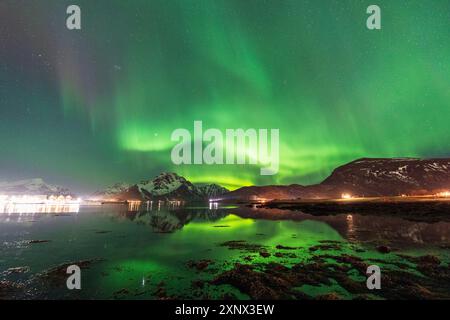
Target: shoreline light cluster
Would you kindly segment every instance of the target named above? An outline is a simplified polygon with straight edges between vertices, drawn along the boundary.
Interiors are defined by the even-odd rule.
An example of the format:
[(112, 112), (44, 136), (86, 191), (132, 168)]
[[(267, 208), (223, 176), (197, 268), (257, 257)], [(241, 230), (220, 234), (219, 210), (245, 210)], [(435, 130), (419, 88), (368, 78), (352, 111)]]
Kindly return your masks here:
[(46, 196), (48, 195), (0, 195), (0, 204), (10, 204), (14, 205), (19, 204), (31, 204), (54, 205), (76, 205), (82, 202), (82, 198), (73, 198), (72, 196), (54, 195)]
[(42, 195), (0, 195), (0, 214), (6, 214), (8, 215), (5, 221), (8, 222), (11, 214), (19, 214), (16, 221), (20, 222), (22, 215), (33, 215), (36, 213), (78, 213), (82, 202), (82, 198), (74, 198), (70, 196), (65, 196), (61, 195), (57, 196), (53, 195), (52, 196)]

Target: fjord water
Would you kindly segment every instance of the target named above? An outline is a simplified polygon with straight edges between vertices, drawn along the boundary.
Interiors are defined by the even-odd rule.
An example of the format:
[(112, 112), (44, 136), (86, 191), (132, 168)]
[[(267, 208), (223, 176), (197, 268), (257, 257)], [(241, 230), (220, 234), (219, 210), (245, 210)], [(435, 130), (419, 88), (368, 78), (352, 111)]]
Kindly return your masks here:
[[(213, 207), (155, 208), (129, 207), (125, 205), (110, 206), (82, 207), (76, 212), (60, 212), (22, 213), (13, 211), (0, 214), (0, 279), (11, 284), (11, 289), (0, 294), (2, 299), (126, 299), (189, 298), (197, 299), (230, 297), (244, 299), (250, 298), (246, 293), (229, 284), (213, 284), (213, 280), (220, 274), (233, 268), (236, 263), (247, 264), (255, 266), (272, 262), (289, 266), (308, 261), (324, 251), (335, 255), (350, 254), (387, 264), (398, 258), (399, 253), (413, 256), (433, 255), (445, 263), (449, 262), (450, 222), (425, 223), (408, 221), (393, 217), (362, 216), (357, 214), (318, 217), (299, 213), (284, 214), (276, 210), (232, 207)], [(333, 292), (344, 298), (353, 298), (348, 291), (337, 284), (329, 287), (307, 285), (297, 289), (311, 296)], [(65, 268), (68, 264), (78, 264), (82, 267), (81, 290), (67, 290)], [(381, 245), (389, 246), (395, 253), (382, 253), (375, 249)], [(332, 244), (339, 243), (339, 247), (324, 248), (325, 243)], [(365, 278), (355, 277), (357, 281), (365, 282)], [(285, 254), (276, 253), (285, 249)]]

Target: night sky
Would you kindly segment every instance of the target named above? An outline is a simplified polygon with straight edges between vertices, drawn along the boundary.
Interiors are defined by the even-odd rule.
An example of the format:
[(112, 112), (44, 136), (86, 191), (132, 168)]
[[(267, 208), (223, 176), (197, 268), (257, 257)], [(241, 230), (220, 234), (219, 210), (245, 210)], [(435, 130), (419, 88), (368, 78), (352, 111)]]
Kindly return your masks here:
[[(144, 0), (49, 1), (1, 0), (0, 5), (0, 181), (37, 177), (78, 190), (93, 190), (119, 181), (132, 182), (151, 178), (163, 171), (174, 171), (195, 182), (215, 182), (230, 187), (254, 184), (289, 183), (309, 184), (321, 181), (334, 167), (360, 157), (450, 157), (450, 0), (396, 0), (383, 1), (347, 0)], [(194, 120), (202, 120), (206, 128), (280, 128), (280, 172), (274, 176), (260, 176), (256, 166), (218, 166), (196, 165), (177, 167), (171, 164), (170, 151), (175, 143), (169, 140), (175, 128), (192, 128)], [(371, 31), (366, 28), (366, 7), (376, 3), (382, 8), (382, 31)], [(69, 31), (66, 27), (66, 7), (77, 3), (82, 9), (82, 30)]]

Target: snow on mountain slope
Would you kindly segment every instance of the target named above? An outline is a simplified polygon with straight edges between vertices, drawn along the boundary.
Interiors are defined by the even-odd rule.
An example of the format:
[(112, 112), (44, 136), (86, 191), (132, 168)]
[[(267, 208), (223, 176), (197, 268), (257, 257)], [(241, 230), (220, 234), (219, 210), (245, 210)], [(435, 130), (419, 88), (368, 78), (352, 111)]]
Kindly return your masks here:
[(100, 198), (106, 200), (110, 199), (119, 200), (173, 200), (196, 201), (208, 200), (210, 197), (220, 195), (229, 190), (217, 185), (195, 185), (183, 177), (173, 173), (162, 173), (153, 179), (142, 181), (136, 185), (118, 184), (103, 191), (95, 193), (92, 197), (94, 200)]
[(203, 197), (207, 199), (213, 199), (219, 197), (228, 192), (229, 192), (229, 190), (219, 185), (215, 184), (199, 184), (194, 186), (197, 188), (199, 194)]
[(93, 199), (108, 199), (112, 198), (116, 195), (127, 191), (131, 186), (130, 184), (126, 183), (117, 183), (112, 186), (106, 188), (106, 189), (99, 191), (95, 192), (91, 197)]
[(260, 186), (244, 187), (226, 194), (223, 198), (231, 200), (274, 199), (293, 199), (340, 198), (342, 194), (346, 193), (356, 196), (397, 196), (405, 194), (410, 195), (419, 195), (434, 194), (441, 191), (450, 189), (450, 159), (381, 158), (362, 158), (346, 164), (335, 169), (330, 176), (321, 183), (316, 185), (304, 186), (295, 185), (287, 186)]
[(162, 173), (152, 180), (144, 181), (137, 185), (139, 188), (154, 196), (161, 196), (169, 194), (175, 191), (181, 187), (185, 187), (189, 191), (195, 192), (195, 186), (184, 178), (174, 173)]
[(3, 194), (26, 195), (67, 195), (70, 193), (68, 189), (58, 186), (56, 186), (45, 183), (43, 179), (37, 178), (38, 179), (23, 180), (11, 182), (0, 182), (0, 193)]
[(372, 159), (365, 158), (357, 160), (335, 169), (331, 175), (320, 184), (326, 186), (337, 188), (341, 190), (348, 189), (353, 192), (362, 195), (370, 196), (387, 195), (414, 194), (428, 194), (440, 189), (446, 189), (450, 188), (450, 159), (422, 159), (408, 158), (380, 159), (376, 158)]

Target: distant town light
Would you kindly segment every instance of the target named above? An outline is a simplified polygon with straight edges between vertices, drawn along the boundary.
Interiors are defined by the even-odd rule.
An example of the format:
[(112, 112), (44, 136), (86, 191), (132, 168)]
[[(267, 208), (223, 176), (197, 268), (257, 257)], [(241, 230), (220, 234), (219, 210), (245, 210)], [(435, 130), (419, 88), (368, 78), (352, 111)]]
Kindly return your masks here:
[(210, 202), (209, 205), (209, 210), (214, 210), (218, 209), (218, 202)]
[(347, 193), (343, 193), (341, 196), (342, 199), (352, 199), (353, 197), (351, 194)]
[(436, 196), (441, 197), (450, 197), (450, 191), (442, 191), (444, 192), (437, 193)]

